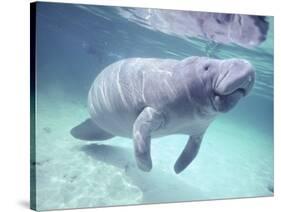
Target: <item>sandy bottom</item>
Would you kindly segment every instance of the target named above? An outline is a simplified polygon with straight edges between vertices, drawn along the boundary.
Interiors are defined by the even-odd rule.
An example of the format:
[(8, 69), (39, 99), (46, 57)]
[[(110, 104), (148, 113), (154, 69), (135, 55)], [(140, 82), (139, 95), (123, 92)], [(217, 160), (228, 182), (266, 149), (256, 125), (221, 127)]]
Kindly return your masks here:
[(69, 130), (89, 116), (86, 107), (78, 102), (57, 92), (54, 95), (39, 95), (37, 104), (36, 147), (36, 172), (37, 210), (72, 208), (96, 207), (105, 206), (184, 201), (230, 198), (244, 197), (271, 196), (273, 188), (273, 154), (272, 135), (266, 135), (249, 126), (242, 126), (229, 120), (221, 118), (217, 119), (207, 131), (199, 153), (196, 159), (185, 171), (178, 175), (174, 173), (173, 166), (188, 138), (181, 135), (174, 135), (152, 140), (152, 152), (153, 168), (150, 173), (144, 173), (137, 169), (133, 155), (132, 140), (117, 137), (101, 142), (88, 142), (76, 140), (70, 135)]

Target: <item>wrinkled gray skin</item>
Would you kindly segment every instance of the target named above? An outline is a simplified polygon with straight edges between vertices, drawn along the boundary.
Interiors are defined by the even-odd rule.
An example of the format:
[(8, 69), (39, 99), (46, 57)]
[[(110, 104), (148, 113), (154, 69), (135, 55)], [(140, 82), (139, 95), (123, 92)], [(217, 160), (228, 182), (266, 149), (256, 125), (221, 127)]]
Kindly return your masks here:
[(241, 46), (249, 48), (257, 46), (266, 39), (268, 28), (268, 23), (263, 16), (219, 13), (201, 12), (183, 11), (136, 8), (119, 8), (119, 14), (129, 20), (142, 26), (168, 34), (177, 36), (182, 38), (191, 37), (200, 37), (203, 39), (210, 40), (218, 43), (222, 43), (226, 44), (230, 43), (234, 43)]
[(236, 59), (220, 60), (203, 57), (190, 57), (180, 61), (168, 59), (153, 59), (135, 58), (122, 60), (112, 64), (103, 70), (96, 78), (89, 92), (88, 103), (91, 118), (71, 130), (71, 134), (77, 138), (85, 140), (104, 140), (116, 136), (133, 138), (136, 161), (139, 168), (145, 171), (151, 170), (152, 164), (150, 153), (150, 144), (151, 138), (175, 134), (185, 134), (190, 136), (186, 146), (174, 166), (175, 173), (179, 173), (188, 166), (195, 157), (199, 149), (205, 131), (217, 115), (228, 111), (236, 105), (239, 100), (248, 94), (254, 84), (255, 73), (248, 61)]

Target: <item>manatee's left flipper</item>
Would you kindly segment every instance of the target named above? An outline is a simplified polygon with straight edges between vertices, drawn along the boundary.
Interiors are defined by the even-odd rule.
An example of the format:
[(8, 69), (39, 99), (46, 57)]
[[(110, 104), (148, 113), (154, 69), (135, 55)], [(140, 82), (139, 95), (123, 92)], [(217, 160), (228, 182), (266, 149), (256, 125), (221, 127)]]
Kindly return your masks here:
[(203, 136), (203, 134), (195, 136), (190, 136), (190, 137), (184, 149), (181, 154), (177, 160), (175, 164), (174, 169), (177, 174), (184, 170), (193, 160), (196, 156), (199, 150)]
[(164, 123), (164, 119), (162, 113), (150, 107), (146, 107), (139, 115), (135, 121), (134, 125), (133, 126), (133, 134), (134, 146), (136, 161), (139, 168), (144, 171), (150, 171), (152, 167), (151, 155), (150, 154), (150, 149), (151, 133), (156, 130), (160, 128), (163, 124)]

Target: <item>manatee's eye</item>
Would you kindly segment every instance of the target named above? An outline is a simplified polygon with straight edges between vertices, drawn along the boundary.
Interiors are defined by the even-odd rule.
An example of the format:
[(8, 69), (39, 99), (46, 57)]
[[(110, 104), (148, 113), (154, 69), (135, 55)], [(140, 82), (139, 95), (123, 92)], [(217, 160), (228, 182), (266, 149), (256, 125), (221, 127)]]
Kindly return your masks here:
[(204, 66), (204, 71), (208, 71), (210, 66), (209, 64), (208, 64)]

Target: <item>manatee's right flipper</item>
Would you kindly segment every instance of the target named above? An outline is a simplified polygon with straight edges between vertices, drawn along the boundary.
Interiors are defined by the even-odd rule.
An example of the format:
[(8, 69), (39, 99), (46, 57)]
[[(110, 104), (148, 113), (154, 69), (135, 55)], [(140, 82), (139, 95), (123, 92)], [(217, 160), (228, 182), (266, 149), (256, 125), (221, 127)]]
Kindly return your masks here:
[(184, 149), (181, 154), (177, 160), (175, 164), (174, 169), (177, 174), (184, 170), (193, 160), (196, 156), (198, 152), (202, 141), (203, 135), (202, 133), (201, 135), (195, 136), (190, 136), (190, 137)]
[(164, 122), (164, 120), (162, 115), (163, 114), (153, 108), (149, 107), (146, 107), (139, 115), (135, 121), (133, 127), (133, 136), (134, 144), (135, 156), (138, 167), (142, 170), (147, 172), (151, 170), (152, 166), (152, 162), (150, 152), (150, 146), (151, 134), (154, 130), (155, 131), (161, 127)]
[(86, 120), (77, 126), (71, 129), (71, 135), (76, 138), (82, 140), (90, 141), (94, 141), (105, 140), (113, 137), (115, 136), (105, 131), (98, 126), (90, 119), (86, 119)]

